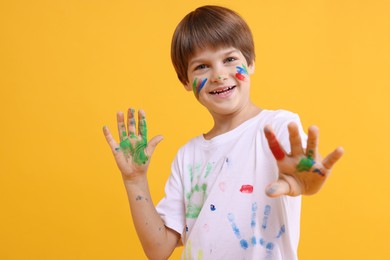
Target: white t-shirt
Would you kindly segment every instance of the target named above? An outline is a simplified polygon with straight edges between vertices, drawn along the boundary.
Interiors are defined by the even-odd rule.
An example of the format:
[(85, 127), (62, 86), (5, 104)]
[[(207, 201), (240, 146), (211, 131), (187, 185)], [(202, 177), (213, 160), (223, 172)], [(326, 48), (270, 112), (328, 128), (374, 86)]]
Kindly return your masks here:
[(164, 221), (166, 226), (180, 233), (185, 247), (182, 258), (189, 259), (297, 259), (297, 250), (299, 238), (301, 197), (282, 196), (278, 198), (268, 198), (265, 193), (265, 187), (278, 178), (278, 169), (274, 158), (269, 148), (263, 130), (268, 123), (273, 127), (276, 136), (286, 152), (290, 152), (289, 136), (287, 128), (288, 122), (295, 121), (299, 126), (303, 146), (306, 142), (306, 136), (302, 129), (299, 117), (295, 114), (284, 110), (264, 110), (256, 116), (246, 121), (231, 131), (215, 137), (210, 140), (205, 140), (203, 135), (193, 138), (179, 150), (172, 164), (172, 171), (165, 188), (166, 195), (157, 206), (157, 210)]

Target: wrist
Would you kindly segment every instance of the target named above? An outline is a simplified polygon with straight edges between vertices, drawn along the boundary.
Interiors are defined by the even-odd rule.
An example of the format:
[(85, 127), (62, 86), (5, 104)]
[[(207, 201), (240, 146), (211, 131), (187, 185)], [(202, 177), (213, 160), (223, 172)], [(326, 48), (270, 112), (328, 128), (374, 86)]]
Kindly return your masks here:
[(148, 181), (146, 175), (142, 175), (132, 178), (123, 178), (123, 182), (126, 189), (126, 190), (130, 191), (131, 190), (143, 190), (147, 191), (148, 189)]

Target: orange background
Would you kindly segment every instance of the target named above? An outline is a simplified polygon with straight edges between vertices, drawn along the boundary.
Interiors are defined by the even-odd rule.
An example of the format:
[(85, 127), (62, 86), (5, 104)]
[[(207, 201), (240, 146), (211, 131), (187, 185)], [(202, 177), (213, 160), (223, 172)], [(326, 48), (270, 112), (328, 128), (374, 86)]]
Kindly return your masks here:
[[(178, 82), (170, 61), (170, 41), (174, 28), (185, 14), (203, 4), (220, 4), (238, 11), (247, 21), (253, 31), (257, 54), (256, 71), (252, 79), (252, 99), (262, 107), (270, 109), (283, 108), (300, 114), (305, 129), (312, 124), (319, 125), (321, 132), (320, 151), (324, 156), (340, 144), (347, 150), (345, 156), (335, 168), (329, 181), (320, 194), (303, 199), (301, 243), (299, 249), (299, 259), (390, 259), (388, 236), (390, 229), (389, 188), (390, 174), (388, 169), (390, 121), (390, 5), (388, 1), (325, 0), (271, 1), (193, 1), (171, 0), (164, 1), (84, 0), (51, 1), (3, 0), (0, 4), (0, 113), (1, 118), (0, 151), (0, 259), (145, 259), (133, 226), (122, 181), (101, 130), (104, 124), (115, 130), (115, 112), (130, 107), (147, 111), (150, 136), (161, 134), (166, 137), (155, 152), (149, 174), (152, 195), (155, 203), (163, 196), (163, 189), (170, 170), (170, 164), (178, 148), (192, 137), (208, 130), (212, 124), (210, 116)], [(177, 249), (171, 259), (178, 259), (181, 249)]]

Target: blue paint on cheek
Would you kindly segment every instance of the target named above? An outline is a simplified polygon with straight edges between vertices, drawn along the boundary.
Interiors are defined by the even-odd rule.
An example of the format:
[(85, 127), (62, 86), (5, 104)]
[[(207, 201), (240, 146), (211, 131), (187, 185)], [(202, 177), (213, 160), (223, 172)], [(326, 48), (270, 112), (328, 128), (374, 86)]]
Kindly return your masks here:
[(236, 67), (237, 69), (237, 73), (241, 74), (245, 74), (245, 72), (244, 68), (238, 66)]
[(217, 210), (216, 209), (215, 205), (211, 204), (210, 206), (210, 210), (213, 211)]
[(205, 78), (205, 80), (204, 78), (198, 88), (197, 92), (199, 93), (202, 89), (206, 83), (207, 82), (207, 78)]

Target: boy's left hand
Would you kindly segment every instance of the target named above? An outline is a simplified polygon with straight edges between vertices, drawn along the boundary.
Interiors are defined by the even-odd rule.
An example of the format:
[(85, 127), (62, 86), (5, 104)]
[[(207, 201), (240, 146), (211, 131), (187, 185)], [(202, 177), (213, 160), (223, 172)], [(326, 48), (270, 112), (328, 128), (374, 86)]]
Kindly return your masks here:
[(307, 147), (305, 151), (302, 145), (297, 124), (293, 122), (288, 125), (289, 136), (291, 148), (291, 153), (287, 154), (277, 140), (271, 126), (267, 125), (264, 130), (269, 146), (277, 162), (279, 170), (279, 177), (277, 181), (268, 185), (266, 189), (266, 194), (270, 197), (277, 197), (283, 195), (293, 196), (304, 195), (311, 195), (317, 193), (323, 186), (330, 174), (333, 165), (342, 157), (344, 150), (340, 147), (336, 149), (324, 159), (318, 154), (318, 146), (319, 130), (316, 126), (311, 126), (308, 131)]

